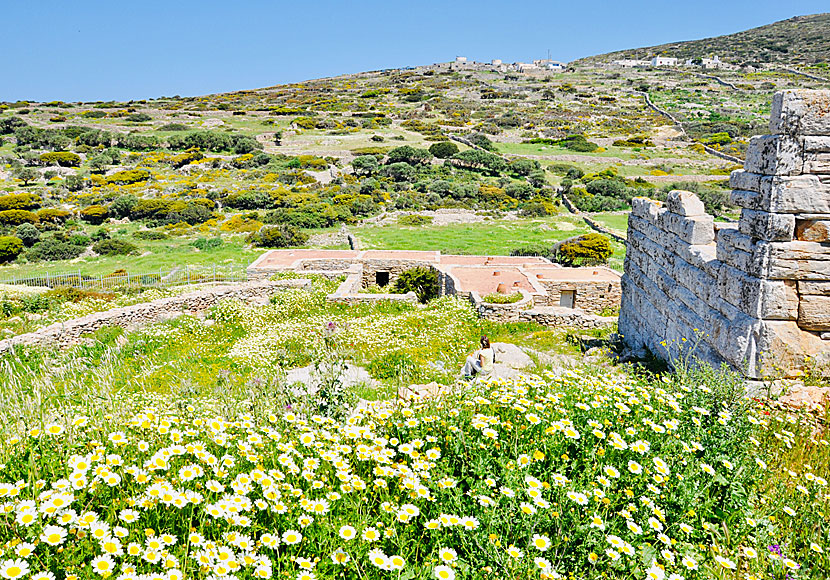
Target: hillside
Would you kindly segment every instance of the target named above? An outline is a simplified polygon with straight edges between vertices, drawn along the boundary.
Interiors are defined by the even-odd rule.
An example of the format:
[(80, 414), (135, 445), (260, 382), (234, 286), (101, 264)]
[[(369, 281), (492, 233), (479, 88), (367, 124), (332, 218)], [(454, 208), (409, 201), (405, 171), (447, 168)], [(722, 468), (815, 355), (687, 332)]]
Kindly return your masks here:
[(613, 52), (582, 59), (576, 63), (591, 64), (621, 59), (643, 59), (658, 55), (665, 55), (684, 59), (710, 57), (715, 54), (725, 61), (737, 64), (814, 64), (830, 62), (830, 13), (799, 16), (767, 25), (732, 34), (716, 37)]

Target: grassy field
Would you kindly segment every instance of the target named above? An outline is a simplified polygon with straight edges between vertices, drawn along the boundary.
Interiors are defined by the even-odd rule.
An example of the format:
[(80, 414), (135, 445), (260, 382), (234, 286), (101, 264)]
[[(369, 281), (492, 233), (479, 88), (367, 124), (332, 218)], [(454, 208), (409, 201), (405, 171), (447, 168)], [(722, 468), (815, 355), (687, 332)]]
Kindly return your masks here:
[[(495, 220), (472, 224), (455, 224), (442, 226), (401, 227), (396, 225), (384, 226), (369, 225), (353, 229), (354, 234), (363, 242), (364, 247), (405, 250), (436, 250), (450, 254), (480, 254), (507, 255), (512, 249), (533, 244), (550, 244), (577, 235), (591, 232), (587, 225), (578, 218), (569, 215), (540, 219)], [(621, 244), (612, 243), (614, 250), (611, 263), (621, 263), (625, 250)]]
[(591, 217), (598, 222), (603, 224), (612, 229), (622, 232), (626, 232), (628, 221), (628, 213), (620, 213), (609, 212), (605, 213), (597, 213), (591, 214)]

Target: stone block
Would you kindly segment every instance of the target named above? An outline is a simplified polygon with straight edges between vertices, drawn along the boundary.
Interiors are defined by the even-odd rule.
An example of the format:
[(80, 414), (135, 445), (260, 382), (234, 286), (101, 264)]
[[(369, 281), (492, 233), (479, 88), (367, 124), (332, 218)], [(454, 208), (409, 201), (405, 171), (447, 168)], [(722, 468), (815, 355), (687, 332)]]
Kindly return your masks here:
[(790, 214), (777, 214), (743, 208), (739, 224), (739, 231), (754, 238), (769, 241), (789, 241), (793, 240), (795, 231), (795, 217)]
[(773, 96), (770, 120), (770, 133), (775, 134), (800, 135), (830, 135), (830, 91), (824, 90), (813, 90), (798, 89), (779, 92)]
[(766, 175), (798, 175), (803, 173), (804, 162), (803, 145), (802, 141), (796, 138), (784, 135), (765, 135), (752, 137), (748, 145), (744, 167), (746, 171)]
[(744, 208), (781, 213), (807, 213), (830, 214), (830, 176), (807, 175), (793, 176), (767, 176), (739, 171), (732, 173), (731, 184), (734, 189), (731, 196), (734, 203)]
[(706, 214), (703, 202), (693, 192), (681, 190), (671, 190), (667, 196), (666, 207), (670, 212), (683, 216), (700, 216)]
[(803, 241), (820, 242), (830, 242), (830, 215), (827, 220), (796, 220), (796, 239)]
[(653, 222), (657, 219), (658, 212), (661, 206), (660, 202), (644, 197), (636, 197), (632, 199), (631, 204), (632, 210), (630, 214)]
[(682, 216), (666, 211), (662, 211), (658, 216), (657, 222), (659, 227), (667, 231), (672, 233), (685, 242), (692, 245), (704, 245), (714, 243), (714, 220), (712, 215), (704, 215), (688, 217)]
[(811, 295), (830, 296), (830, 282), (806, 281), (798, 281), (798, 290), (800, 295)]
[(803, 329), (813, 331), (830, 331), (830, 296), (808, 295), (803, 295), (801, 298), (798, 311), (798, 326)]
[(766, 280), (750, 276), (734, 268), (726, 266), (722, 269), (718, 282), (719, 296), (748, 316), (760, 319), (793, 320), (797, 318), (799, 300), (795, 281), (773, 280)]

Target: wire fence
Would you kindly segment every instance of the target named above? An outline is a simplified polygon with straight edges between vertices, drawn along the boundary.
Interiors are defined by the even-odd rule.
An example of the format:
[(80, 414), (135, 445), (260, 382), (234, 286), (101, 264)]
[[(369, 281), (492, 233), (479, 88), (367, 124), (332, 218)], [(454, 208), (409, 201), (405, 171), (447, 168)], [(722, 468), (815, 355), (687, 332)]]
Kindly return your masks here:
[(189, 266), (176, 267), (168, 271), (160, 270), (152, 272), (132, 273), (125, 270), (118, 270), (110, 274), (98, 275), (83, 274), (80, 270), (76, 272), (48, 273), (31, 276), (15, 276), (5, 279), (0, 279), (0, 284), (11, 285), (20, 285), (52, 288), (59, 287), (72, 287), (86, 289), (110, 290), (128, 287), (166, 287), (215, 282), (239, 282), (247, 280), (246, 265), (233, 264), (235, 265)]

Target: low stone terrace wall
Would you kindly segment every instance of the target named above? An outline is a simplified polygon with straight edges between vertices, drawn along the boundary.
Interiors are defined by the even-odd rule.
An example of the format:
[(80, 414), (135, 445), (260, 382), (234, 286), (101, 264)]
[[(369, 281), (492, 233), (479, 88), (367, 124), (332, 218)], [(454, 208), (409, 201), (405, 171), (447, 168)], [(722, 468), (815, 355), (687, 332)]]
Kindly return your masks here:
[(76, 319), (51, 325), (34, 332), (0, 340), (0, 353), (12, 350), (15, 346), (51, 345), (66, 347), (78, 343), (82, 336), (96, 331), (107, 326), (115, 326), (130, 328), (154, 323), (167, 319), (176, 314), (195, 314), (207, 310), (221, 301), (230, 299), (251, 300), (270, 297), (274, 293), (287, 288), (310, 288), (310, 281), (305, 279), (290, 279), (276, 281), (260, 280), (231, 285), (223, 285), (195, 292), (95, 313)]

